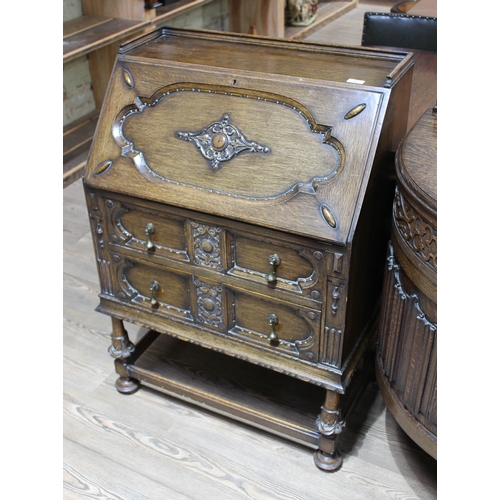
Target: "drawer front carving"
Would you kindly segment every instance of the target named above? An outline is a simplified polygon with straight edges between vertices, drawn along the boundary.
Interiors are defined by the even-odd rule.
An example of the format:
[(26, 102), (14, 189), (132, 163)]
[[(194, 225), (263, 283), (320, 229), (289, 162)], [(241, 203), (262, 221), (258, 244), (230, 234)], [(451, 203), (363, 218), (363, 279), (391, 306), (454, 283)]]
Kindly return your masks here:
[(115, 297), (121, 300), (143, 308), (149, 312), (183, 320), (193, 321), (191, 302), (191, 276), (177, 273), (165, 268), (153, 266), (138, 260), (133, 260), (115, 253), (111, 257), (116, 283)]
[(233, 313), (232, 324), (228, 333), (239, 340), (257, 347), (300, 358), (313, 362), (317, 362), (318, 352), (318, 335), (321, 316), (320, 312), (316, 310), (282, 303), (240, 292), (232, 292), (232, 309)]
[(156, 316), (162, 316), (167, 320), (179, 321), (238, 340), (248, 345), (295, 358), (300, 358), (314, 363), (318, 362), (319, 332), (321, 321), (321, 311), (239, 291), (216, 281), (216, 273), (211, 279), (183, 273), (137, 259), (132, 259), (117, 253), (111, 253), (112, 291), (108, 294), (115, 297), (123, 303), (132, 305)]
[(224, 257), (223, 250), (224, 232), (220, 226), (205, 224), (191, 219), (190, 223), (192, 232), (193, 248), (193, 260), (194, 264), (220, 272), (224, 271), (223, 262)]
[(324, 253), (303, 247), (286, 245), (282, 242), (273, 243), (238, 234), (232, 234), (231, 243), (231, 253), (229, 274), (263, 284), (270, 288), (275, 288), (297, 293), (318, 301), (322, 300), (324, 257)]
[(161, 212), (147, 210), (128, 204), (108, 199), (105, 203), (110, 223), (109, 242), (113, 244), (158, 255), (183, 261), (189, 261), (185, 228), (185, 219)]
[(227, 310), (224, 288), (221, 284), (209, 283), (194, 276), (192, 277), (196, 295), (196, 319), (199, 324), (220, 331), (226, 331), (226, 326), (224, 318)]

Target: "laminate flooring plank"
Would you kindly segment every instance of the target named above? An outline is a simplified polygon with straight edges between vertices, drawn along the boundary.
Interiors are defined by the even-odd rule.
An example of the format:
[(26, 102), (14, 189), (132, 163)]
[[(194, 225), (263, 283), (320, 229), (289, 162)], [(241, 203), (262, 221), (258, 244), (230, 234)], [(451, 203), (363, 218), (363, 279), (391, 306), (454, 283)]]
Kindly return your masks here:
[[(175, 491), (189, 492), (189, 498), (235, 498), (290, 499), (302, 500), (312, 498), (320, 500), (330, 498), (333, 487), (339, 498), (361, 499), (366, 498), (378, 499), (389, 498), (413, 498), (404, 481), (394, 484), (391, 474), (386, 474), (382, 468), (365, 468), (353, 459), (343, 467), (344, 474), (328, 475), (313, 467), (311, 451), (218, 417), (168, 398), (169, 402), (161, 409), (165, 417), (159, 421), (156, 405), (150, 406), (144, 400), (139, 405), (128, 403), (126, 412), (121, 412), (115, 398), (131, 400), (145, 391), (141, 391), (130, 397), (108, 394), (107, 403), (96, 410), (92, 408), (99, 399), (96, 393), (88, 406), (66, 398), (65, 405), (70, 422), (66, 427), (77, 440), (82, 449), (91, 449), (104, 456), (104, 461), (112, 461), (114, 454), (119, 465), (126, 467), (128, 462), (141, 465), (132, 469), (148, 477), (148, 481), (141, 490), (146, 496), (153, 495), (162, 477), (167, 478), (168, 486)], [(187, 477), (195, 489), (178, 490)], [(70, 427), (76, 423), (87, 431), (78, 433)], [(273, 456), (272, 465), (264, 465)], [(101, 427), (107, 431), (101, 438)], [(151, 392), (152, 399), (159, 397)]]
[(169, 499), (190, 500), (189, 496), (180, 491), (176, 491), (162, 483), (153, 484), (149, 479), (133, 469), (129, 464), (122, 465), (113, 460), (108, 460), (100, 453), (67, 439), (64, 443), (64, 456), (69, 458), (64, 460), (63, 469), (63, 499), (68, 500), (80, 500), (84, 499), (93, 500), (148, 500)]
[[(78, 444), (84, 448), (90, 448), (107, 460), (112, 460), (114, 452), (118, 452), (116, 463), (124, 467), (128, 466), (149, 480), (140, 490), (150, 495), (157, 494), (157, 486), (162, 483), (175, 491), (180, 491), (189, 498), (242, 498), (303, 499), (309, 497), (287, 492), (287, 488), (280, 480), (275, 484), (266, 484), (266, 478), (260, 477), (260, 465), (253, 469), (246, 464), (240, 464), (238, 452), (234, 470), (232, 459), (211, 443), (201, 443), (194, 448), (192, 438), (208, 430), (201, 424), (193, 435), (182, 425), (179, 433), (169, 426), (159, 427), (156, 419), (149, 420), (146, 405), (137, 413), (132, 409), (125, 414), (119, 414), (117, 419), (115, 407), (109, 408), (110, 413), (106, 414), (81, 405), (65, 402), (70, 415), (68, 427), (74, 424), (73, 420), (80, 420), (88, 428), (86, 440), (78, 439)], [(101, 426), (107, 429), (107, 437), (101, 440), (99, 436)], [(141, 467), (142, 463), (148, 463), (147, 468)]]
[(363, 460), (370, 464), (377, 464), (378, 470), (385, 470), (388, 474), (396, 476), (400, 475), (405, 478), (406, 482), (418, 491), (420, 487), (427, 492), (422, 498), (436, 498), (437, 468), (437, 462), (422, 450), (407, 436), (387, 410), (379, 391), (377, 385), (374, 381), (366, 389), (362, 399), (353, 412), (343, 433), (341, 444), (341, 450), (344, 455), (344, 463), (347, 464), (352, 457), (358, 456), (362, 453)]

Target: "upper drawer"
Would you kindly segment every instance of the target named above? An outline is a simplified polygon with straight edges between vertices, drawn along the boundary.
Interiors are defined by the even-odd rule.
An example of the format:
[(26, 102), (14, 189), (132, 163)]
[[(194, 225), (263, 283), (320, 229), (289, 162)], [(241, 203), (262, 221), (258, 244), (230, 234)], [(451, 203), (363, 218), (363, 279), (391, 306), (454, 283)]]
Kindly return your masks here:
[(107, 198), (104, 204), (109, 227), (109, 242), (113, 245), (121, 246), (160, 256), (183, 261), (189, 261), (187, 241), (184, 218), (158, 211), (149, 210), (132, 204), (113, 199)]
[(324, 268), (324, 253), (314, 249), (282, 241), (273, 241), (241, 233), (234, 232), (229, 234), (230, 244), (230, 253), (228, 274), (249, 280), (266, 286), (271, 289), (278, 289), (299, 294), (317, 301), (322, 301), (323, 295), (325, 275)]

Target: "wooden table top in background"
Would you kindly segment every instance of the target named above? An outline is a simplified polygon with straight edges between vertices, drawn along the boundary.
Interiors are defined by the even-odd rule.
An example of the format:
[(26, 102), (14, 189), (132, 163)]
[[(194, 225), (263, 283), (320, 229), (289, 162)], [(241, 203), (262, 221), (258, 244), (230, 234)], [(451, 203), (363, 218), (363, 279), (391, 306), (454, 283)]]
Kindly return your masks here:
[(419, 0), (415, 5), (410, 8), (407, 13), (410, 15), (415, 15), (431, 17), (437, 17), (437, 0)]

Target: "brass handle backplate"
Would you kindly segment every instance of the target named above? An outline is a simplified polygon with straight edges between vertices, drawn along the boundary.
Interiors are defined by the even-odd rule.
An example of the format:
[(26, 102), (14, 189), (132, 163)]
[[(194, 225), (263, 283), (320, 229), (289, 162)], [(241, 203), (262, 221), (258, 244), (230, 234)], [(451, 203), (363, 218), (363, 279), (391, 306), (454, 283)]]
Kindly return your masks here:
[(278, 337), (275, 331), (275, 325), (277, 325), (279, 321), (279, 320), (276, 314), (269, 314), (268, 317), (268, 322), (270, 326), (271, 330), (271, 331), (267, 337), (269, 341), (275, 341), (279, 338)]
[(271, 283), (276, 281), (276, 273), (275, 275), (276, 267), (281, 264), (281, 260), (277, 254), (271, 254), (269, 257), (269, 271), (266, 275), (265, 277), (268, 282)]
[(156, 295), (158, 291), (159, 293), (160, 288), (159, 284), (156, 280), (151, 280), (150, 285), (150, 300), (151, 306), (155, 306), (158, 305), (158, 301)]
[(154, 248), (154, 244), (151, 238), (151, 235), (155, 233), (155, 228), (153, 224), (151, 223), (147, 223), (145, 227), (146, 241), (146, 246), (147, 250), (150, 250)]

